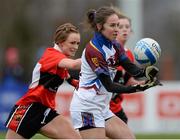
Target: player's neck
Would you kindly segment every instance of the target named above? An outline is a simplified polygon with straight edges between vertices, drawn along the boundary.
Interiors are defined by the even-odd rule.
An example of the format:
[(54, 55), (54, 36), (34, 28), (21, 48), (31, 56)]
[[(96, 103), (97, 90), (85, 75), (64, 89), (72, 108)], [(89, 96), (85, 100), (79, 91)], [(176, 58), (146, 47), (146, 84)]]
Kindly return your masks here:
[(121, 40), (121, 43), (124, 47), (126, 43), (126, 42), (124, 39), (122, 42)]

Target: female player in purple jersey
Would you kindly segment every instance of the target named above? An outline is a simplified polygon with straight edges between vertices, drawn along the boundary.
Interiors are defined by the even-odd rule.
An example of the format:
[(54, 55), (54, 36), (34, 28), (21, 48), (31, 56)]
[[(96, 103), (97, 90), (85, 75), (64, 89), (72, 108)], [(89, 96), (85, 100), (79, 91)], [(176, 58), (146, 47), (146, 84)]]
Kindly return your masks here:
[(95, 139), (102, 138), (100, 139), (105, 139), (106, 137), (118, 139), (122, 138), (126, 139), (131, 139), (136, 138), (127, 126), (122, 120), (113, 114), (109, 108), (109, 103), (111, 99), (113, 93), (132, 93), (138, 91), (142, 91), (156, 85), (156, 82), (152, 80), (153, 81), (149, 83), (144, 85), (135, 85), (125, 86), (121, 84), (112, 81), (114, 77), (117, 66), (122, 65), (124, 69), (134, 77), (151, 77), (151, 79), (154, 79), (155, 75), (158, 71), (158, 69), (154, 67), (150, 67), (144, 70), (138, 67), (129, 60), (125, 53), (124, 48), (119, 45), (115, 40), (118, 34), (119, 28), (119, 13), (112, 7), (102, 7), (97, 10), (89, 10), (87, 13), (87, 22), (90, 27), (95, 31), (94, 36), (86, 46), (83, 52), (81, 59), (82, 62), (80, 75), (79, 88), (75, 90), (73, 96), (70, 108), (72, 120), (74, 127), (80, 131), (82, 138)]

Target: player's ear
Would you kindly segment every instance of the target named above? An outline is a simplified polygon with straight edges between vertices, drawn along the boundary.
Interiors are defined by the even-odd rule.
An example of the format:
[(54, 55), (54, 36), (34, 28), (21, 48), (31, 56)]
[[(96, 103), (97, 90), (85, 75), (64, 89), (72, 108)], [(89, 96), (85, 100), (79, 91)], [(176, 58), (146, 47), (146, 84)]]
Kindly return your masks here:
[(102, 24), (97, 23), (99, 24), (96, 25), (99, 32), (100, 31), (102, 30)]

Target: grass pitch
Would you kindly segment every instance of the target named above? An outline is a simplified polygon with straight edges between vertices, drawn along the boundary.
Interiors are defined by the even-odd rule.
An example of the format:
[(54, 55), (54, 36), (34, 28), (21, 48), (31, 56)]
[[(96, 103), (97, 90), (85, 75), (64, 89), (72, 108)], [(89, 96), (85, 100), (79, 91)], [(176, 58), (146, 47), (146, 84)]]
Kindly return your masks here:
[[(180, 139), (180, 134), (136, 134), (136, 138), (139, 139)], [(40, 134), (36, 134), (32, 139), (48, 139), (48, 138)], [(5, 132), (0, 132), (0, 139), (4, 139), (5, 137)]]

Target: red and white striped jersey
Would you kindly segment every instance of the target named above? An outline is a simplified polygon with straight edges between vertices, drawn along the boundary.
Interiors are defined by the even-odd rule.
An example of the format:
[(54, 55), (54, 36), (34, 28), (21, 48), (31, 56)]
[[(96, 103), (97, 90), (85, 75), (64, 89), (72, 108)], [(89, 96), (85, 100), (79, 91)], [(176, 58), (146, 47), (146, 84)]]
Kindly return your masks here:
[(62, 53), (54, 48), (47, 48), (42, 56), (36, 65), (33, 71), (32, 80), (32, 81), (26, 94), (16, 103), (17, 105), (22, 104), (26, 105), (31, 103), (34, 102), (39, 102), (46, 106), (47, 106), (54, 109), (55, 107), (55, 99), (56, 93), (58, 88), (68, 76), (68, 72), (67, 69), (58, 67), (58, 63), (63, 59), (67, 57)]

